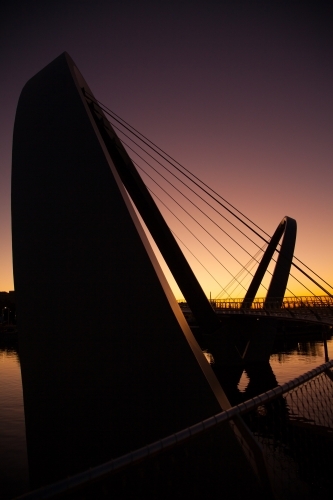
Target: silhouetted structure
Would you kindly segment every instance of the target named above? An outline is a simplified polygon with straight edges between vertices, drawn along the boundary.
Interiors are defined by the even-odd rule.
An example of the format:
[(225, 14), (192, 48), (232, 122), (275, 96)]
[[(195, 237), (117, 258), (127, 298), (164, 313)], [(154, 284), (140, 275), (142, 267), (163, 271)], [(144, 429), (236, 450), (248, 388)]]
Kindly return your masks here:
[[(194, 338), (160, 268), (126, 192), (119, 174), (120, 156), (126, 162), (126, 156), (117, 138), (102, 131), (103, 114), (95, 108), (91, 91), (70, 57), (64, 53), (30, 80), (21, 93), (15, 122), (13, 152), (12, 197), (13, 259), (29, 461), (32, 486), (37, 487), (103, 462), (177, 431), (228, 407), (229, 402)], [(234, 435), (228, 426), (222, 430), (230, 447), (221, 451), (226, 461), (232, 459), (240, 472), (248, 470), (248, 464)], [(136, 298), (129, 315), (126, 303), (129, 283)], [(131, 180), (133, 195), (142, 200), (136, 190), (141, 188)], [(226, 488), (232, 487), (232, 481), (226, 477)], [(219, 320), (210, 319), (216, 326)]]
[(296, 220), (286, 216), (281, 222), (273, 235), (263, 256), (245, 296), (243, 301), (242, 308), (250, 308), (257, 293), (265, 273), (277, 247), (282, 235), (283, 237), (279, 254), (266, 297), (265, 306), (268, 307), (271, 303), (281, 307), (286, 289), (289, 277), (295, 245), (297, 228)]

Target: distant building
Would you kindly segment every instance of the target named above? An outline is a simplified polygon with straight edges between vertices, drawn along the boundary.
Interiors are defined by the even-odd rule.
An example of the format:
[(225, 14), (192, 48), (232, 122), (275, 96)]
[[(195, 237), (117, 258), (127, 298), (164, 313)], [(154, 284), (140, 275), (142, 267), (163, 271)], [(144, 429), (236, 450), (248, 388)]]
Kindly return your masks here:
[(11, 291), (7, 292), (5, 291), (1, 291), (0, 294), (0, 306), (7, 306), (13, 304), (14, 306), (15, 302), (15, 291)]
[(8, 291), (10, 292), (0, 291), (0, 323), (15, 323), (16, 310), (15, 297), (15, 291)]

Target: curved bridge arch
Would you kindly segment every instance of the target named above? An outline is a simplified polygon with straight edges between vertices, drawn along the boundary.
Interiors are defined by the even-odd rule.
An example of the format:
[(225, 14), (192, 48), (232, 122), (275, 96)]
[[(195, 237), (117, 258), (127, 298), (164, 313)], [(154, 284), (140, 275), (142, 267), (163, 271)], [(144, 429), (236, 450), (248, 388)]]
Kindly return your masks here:
[(290, 217), (285, 216), (280, 223), (272, 237), (270, 242), (265, 252), (244, 298), (241, 308), (243, 309), (250, 308), (262, 281), (262, 280), (279, 242), (283, 235), (283, 238), (278, 258), (276, 264), (265, 300), (265, 307), (274, 302), (274, 306), (281, 306), (287, 285), (293, 256), (296, 238), (297, 226), (296, 220)]

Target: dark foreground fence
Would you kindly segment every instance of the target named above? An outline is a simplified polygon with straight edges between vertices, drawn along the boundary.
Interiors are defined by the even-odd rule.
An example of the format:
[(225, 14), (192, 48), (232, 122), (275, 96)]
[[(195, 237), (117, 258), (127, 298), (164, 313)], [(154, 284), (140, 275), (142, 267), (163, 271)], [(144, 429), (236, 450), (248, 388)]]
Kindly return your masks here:
[(331, 369), (333, 365), (332, 361), (286, 384), (255, 398), (255, 407), (249, 412), (244, 414), (243, 418), (262, 447), (272, 486), (276, 497), (285, 499), (306, 498), (318, 498), (333, 491), (333, 377)]
[[(53, 498), (88, 499), (93, 498), (184, 498), (212, 498), (216, 496), (235, 499), (244, 498), (244, 490), (250, 495), (256, 491), (256, 498), (299, 499), (306, 500), (331, 495), (333, 484), (333, 361), (330, 361), (295, 379), (173, 435), (124, 456), (43, 488), (24, 495), (19, 499), (30, 500)], [(266, 468), (256, 467), (261, 484), (259, 495), (258, 484), (253, 484), (253, 474), (246, 470), (238, 471), (236, 463), (221, 458), (221, 452), (227, 445), (221, 438), (221, 427), (227, 425), (235, 426), (240, 416), (248, 426), (252, 438), (263, 454)], [(245, 447), (256, 462), (258, 453), (250, 440)], [(233, 478), (231, 490), (226, 489), (226, 477)], [(266, 483), (267, 471), (270, 487)]]

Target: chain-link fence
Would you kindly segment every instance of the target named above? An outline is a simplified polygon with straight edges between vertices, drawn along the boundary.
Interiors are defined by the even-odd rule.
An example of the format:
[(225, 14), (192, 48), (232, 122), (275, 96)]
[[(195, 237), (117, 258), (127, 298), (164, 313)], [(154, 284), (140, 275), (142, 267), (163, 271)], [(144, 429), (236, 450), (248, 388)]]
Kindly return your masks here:
[[(256, 500), (269, 498), (310, 500), (330, 495), (333, 490), (333, 409), (332, 405), (333, 387), (333, 360), (297, 378), (216, 415), (204, 421), (134, 452), (37, 491), (24, 495), (21, 499), (62, 498), (79, 499), (108, 498), (112, 495), (118, 498), (184, 498), (212, 498), (223, 494), (227, 500), (244, 498), (244, 491), (249, 496), (255, 496)], [(225, 429), (231, 425), (249, 461), (247, 467), (241, 466), (232, 451), (233, 441), (229, 439)], [(259, 480), (254, 482), (253, 467)]]
[(333, 487), (333, 408), (332, 400), (333, 392), (333, 375), (328, 367), (318, 374), (305, 381), (295, 379), (299, 384), (266, 403), (257, 405), (255, 409), (243, 415), (245, 421), (262, 447), (274, 492), (278, 498), (303, 498), (314, 498), (327, 494), (331, 494)]

